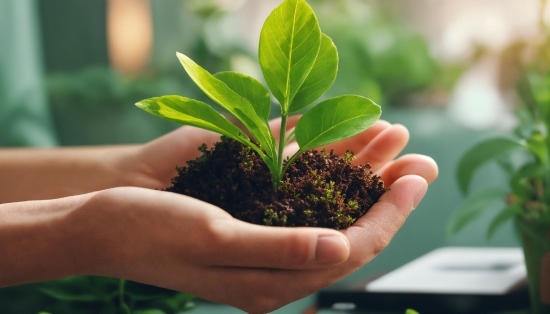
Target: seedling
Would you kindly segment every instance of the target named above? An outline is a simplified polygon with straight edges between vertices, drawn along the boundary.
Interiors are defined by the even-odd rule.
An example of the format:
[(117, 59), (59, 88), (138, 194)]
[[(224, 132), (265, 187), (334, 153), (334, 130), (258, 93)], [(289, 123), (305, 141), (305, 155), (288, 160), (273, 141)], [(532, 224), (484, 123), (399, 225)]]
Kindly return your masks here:
[[(335, 80), (338, 64), (337, 50), (331, 39), (321, 32), (316, 15), (305, 0), (286, 0), (268, 16), (261, 30), (259, 48), (259, 63), (265, 80), (274, 98), (279, 102), (281, 110), (281, 124), (278, 144), (268, 125), (268, 118), (271, 111), (271, 99), (267, 88), (254, 78), (235, 72), (222, 72), (212, 75), (185, 55), (177, 52), (177, 57), (192, 80), (206, 95), (240, 121), (252, 136), (253, 141), (240, 129), (206, 103), (181, 96), (169, 95), (142, 100), (135, 105), (150, 113), (178, 123), (189, 125), (216, 132), (231, 138), (253, 149), (265, 163), (271, 172), (274, 187), (280, 186), (284, 174), (292, 162), (303, 152), (353, 136), (366, 130), (377, 121), (381, 114), (381, 108), (369, 99), (356, 95), (344, 95), (323, 100), (304, 114), (297, 123), (293, 132), (287, 133), (287, 122), (290, 114), (300, 112), (324, 95)], [(294, 138), (300, 149), (284, 162), (283, 154), (284, 148)]]

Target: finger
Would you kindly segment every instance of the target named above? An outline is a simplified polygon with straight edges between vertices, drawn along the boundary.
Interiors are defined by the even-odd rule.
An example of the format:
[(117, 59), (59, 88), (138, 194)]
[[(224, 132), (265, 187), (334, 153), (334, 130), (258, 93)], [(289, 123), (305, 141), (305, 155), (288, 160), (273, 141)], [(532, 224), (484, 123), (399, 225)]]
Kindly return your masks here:
[(210, 265), (244, 267), (282, 269), (304, 269), (324, 267), (341, 263), (349, 257), (349, 243), (346, 237), (339, 232), (334, 230), (318, 228), (288, 228), (261, 226), (247, 223), (234, 219), (225, 219), (217, 222), (210, 230), (214, 230), (215, 237), (212, 242), (211, 248), (204, 256), (204, 261)]
[(378, 120), (375, 124), (365, 131), (352, 137), (337, 142), (326, 146), (327, 151), (333, 150), (336, 154), (340, 155), (344, 154), (348, 150), (356, 153), (360, 151), (367, 145), (379, 134), (383, 131), (391, 126), (389, 122), (382, 120)]
[(360, 267), (371, 260), (383, 250), (406, 220), (412, 210), (416, 207), (427, 191), (428, 184), (424, 178), (414, 175), (409, 175), (400, 178), (391, 185), (390, 188), (368, 212), (347, 229), (343, 231), (350, 241), (351, 249), (350, 257), (347, 263), (352, 264), (356, 268)]
[(386, 128), (378, 134), (360, 151), (356, 153), (356, 158), (355, 162), (361, 164), (368, 162), (371, 166), (373, 171), (376, 171), (388, 162), (396, 157), (404, 149), (408, 142), (410, 136), (408, 130), (403, 126), (399, 124), (395, 124)]
[(417, 175), (424, 178), (430, 185), (438, 176), (438, 167), (436, 162), (430, 157), (418, 154), (409, 154), (398, 158), (398, 159), (389, 162), (380, 169), (377, 174), (380, 175), (385, 184), (390, 185), (399, 178), (406, 175)]
[(213, 267), (200, 272), (192, 279), (203, 284), (195, 286), (199, 289), (175, 289), (188, 292), (204, 299), (218, 303), (227, 304), (238, 308), (248, 313), (269, 313), (289, 303), (307, 296), (334, 282), (333, 280), (313, 271), (280, 270), (252, 268), (239, 268)]

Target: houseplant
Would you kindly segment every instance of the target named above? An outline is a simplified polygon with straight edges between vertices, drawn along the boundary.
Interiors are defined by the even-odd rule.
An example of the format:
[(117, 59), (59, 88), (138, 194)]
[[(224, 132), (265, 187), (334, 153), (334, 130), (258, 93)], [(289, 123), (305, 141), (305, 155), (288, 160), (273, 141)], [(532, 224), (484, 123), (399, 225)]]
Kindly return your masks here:
[[(356, 166), (351, 164), (354, 155), (350, 152), (342, 157), (313, 149), (359, 134), (376, 122), (381, 113), (380, 107), (367, 98), (355, 95), (338, 96), (321, 101), (300, 117), (293, 130), (287, 134), (287, 124), (290, 114), (302, 111), (323, 95), (331, 86), (336, 76), (338, 59), (337, 50), (329, 37), (321, 32), (317, 19), (311, 7), (303, 0), (286, 0), (269, 15), (261, 31), (259, 49), (259, 61), (262, 72), (273, 97), (278, 100), (281, 110), (281, 124), (278, 144), (269, 128), (268, 119), (271, 108), (270, 96), (266, 87), (254, 78), (235, 72), (222, 72), (212, 75), (184, 54), (177, 53), (177, 57), (190, 77), (205, 94), (243, 125), (243, 131), (207, 104), (187, 97), (169, 95), (142, 100), (136, 104), (140, 109), (169, 120), (217, 132), (224, 136), (214, 149), (200, 148), (203, 155), (183, 168), (178, 168), (179, 176), (173, 179), (173, 186), (166, 190), (188, 195), (219, 206), (237, 218), (254, 223), (284, 226), (317, 226), (345, 229), (369, 209), (385, 191), (382, 182), (370, 170), (370, 166)], [(299, 146), (299, 150), (285, 160), (283, 153), (285, 146), (294, 139)]]
[(519, 108), (516, 112), (518, 125), (510, 136), (489, 139), (479, 143), (465, 153), (459, 163), (457, 171), (457, 177), (460, 188), (464, 194), (469, 192), (470, 183), (475, 172), (483, 165), (491, 161), (496, 161), (508, 178), (508, 188), (492, 187), (482, 188), (470, 194), (452, 216), (447, 227), (448, 234), (456, 233), (486, 210), (499, 202), (503, 208), (490, 224), (487, 234), (489, 239), (505, 221), (513, 220), (523, 248), (527, 269), (532, 313), (550, 313), (550, 164), (550, 83), (548, 37), (547, 31), (542, 44), (532, 47), (521, 46), (535, 53), (534, 61), (518, 69), (517, 90)]

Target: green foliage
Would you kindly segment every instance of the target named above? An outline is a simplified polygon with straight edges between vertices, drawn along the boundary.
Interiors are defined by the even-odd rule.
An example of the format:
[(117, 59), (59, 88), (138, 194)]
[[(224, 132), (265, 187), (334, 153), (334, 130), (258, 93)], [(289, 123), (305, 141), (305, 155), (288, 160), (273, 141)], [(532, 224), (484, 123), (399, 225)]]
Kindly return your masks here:
[(17, 314), (32, 313), (46, 313), (55, 314), (68, 313), (91, 314), (101, 313), (108, 314), (119, 314), (136, 313), (142, 310), (158, 309), (167, 314), (181, 313), (194, 307), (193, 296), (191, 295), (139, 283), (112, 278), (89, 276), (76, 276), (57, 280), (3, 288), (0, 297), (0, 312)]
[(498, 157), (514, 149), (521, 148), (522, 146), (520, 142), (516, 140), (504, 138), (495, 138), (486, 140), (477, 144), (465, 153), (460, 160), (457, 171), (457, 176), (460, 188), (463, 193), (467, 193), (473, 175), (481, 166), (490, 161), (494, 160)]
[[(523, 107), (517, 111), (519, 124), (513, 132), (513, 138), (495, 138), (487, 140), (476, 145), (464, 154), (458, 165), (457, 178), (461, 190), (466, 194), (476, 171), (489, 162), (496, 162), (508, 177), (508, 190), (491, 187), (481, 189), (466, 198), (448, 222), (447, 230), (449, 234), (456, 233), (486, 210), (498, 202), (504, 203), (503, 209), (493, 219), (488, 229), (487, 237), (491, 238), (499, 227), (509, 220), (515, 217), (520, 217), (524, 220), (542, 225), (550, 226), (550, 87), (550, 72), (542, 73), (532, 72), (518, 81), (517, 88), (517, 94), (521, 99)], [(520, 156), (511, 152), (521, 152)]]
[[(265, 22), (260, 35), (259, 54), (259, 62), (266, 81), (272, 93), (281, 105), (281, 110), (283, 114), (287, 113), (294, 97), (308, 76), (318, 56), (321, 43), (321, 31), (316, 17), (311, 7), (304, 0), (286, 0), (272, 12)], [(328, 64), (334, 63), (335, 59), (331, 59)]]
[(95, 313), (118, 314), (142, 314), (147, 313), (154, 314), (158, 313), (173, 314), (191, 309), (194, 305), (192, 301), (195, 296), (166, 289), (134, 282), (111, 278), (86, 276), (76, 276), (37, 284), (37, 288), (52, 300), (42, 309), (49, 313)]
[[(329, 144), (357, 134), (369, 128), (380, 117), (381, 111), (380, 107), (367, 98), (355, 95), (345, 95), (324, 100), (303, 115), (296, 125), (294, 131), (287, 136), (286, 127), (289, 114), (307, 107), (325, 93), (333, 83), (337, 71), (338, 59), (336, 48), (329, 37), (321, 32), (317, 19), (311, 7), (303, 0), (286, 0), (267, 17), (260, 34), (259, 57), (260, 67), (273, 96), (279, 101), (281, 112), (280, 140), (278, 146), (268, 124), (268, 118), (271, 106), (266, 88), (253, 78), (235, 72), (224, 72), (213, 75), (183, 54), (177, 53), (178, 58), (189, 76), (206, 95), (236, 118), (254, 138), (250, 139), (227, 119), (203, 103), (182, 96), (163, 96), (142, 100), (135, 105), (150, 113), (178, 123), (187, 124), (217, 132), (234, 139), (251, 148), (260, 156), (272, 173), (273, 185), (278, 187), (288, 166), (304, 151)], [(296, 154), (290, 157), (284, 166), (283, 155), (284, 146), (294, 137), (300, 148)]]
[(481, 189), (472, 194), (464, 201), (461, 204), (453, 214), (447, 226), (447, 234), (453, 234), (457, 232), (470, 222), (472, 221), (493, 205), (499, 202), (503, 202), (506, 195), (506, 191), (496, 187), (486, 187), (488, 188)]

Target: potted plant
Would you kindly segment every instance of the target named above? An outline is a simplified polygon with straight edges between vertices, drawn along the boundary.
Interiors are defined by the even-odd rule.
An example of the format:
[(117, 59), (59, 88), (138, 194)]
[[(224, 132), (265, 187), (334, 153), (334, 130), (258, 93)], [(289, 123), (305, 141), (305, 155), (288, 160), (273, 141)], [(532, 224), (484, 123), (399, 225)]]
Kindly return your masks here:
[[(519, 124), (509, 136), (492, 138), (479, 143), (466, 152), (460, 160), (457, 171), (457, 178), (462, 193), (468, 194), (473, 175), (483, 165), (491, 161), (496, 161), (508, 178), (507, 188), (493, 187), (486, 187), (469, 194), (450, 219), (447, 228), (449, 234), (456, 233), (486, 210), (498, 203), (503, 205), (502, 210), (496, 215), (488, 228), (488, 239), (506, 221), (513, 220), (523, 248), (527, 270), (532, 314), (550, 313), (550, 134), (550, 84), (548, 35), (546, 31), (544, 41), (535, 47), (519, 46), (535, 52), (535, 61), (529, 65), (520, 67), (516, 91), (519, 99), (519, 107), (516, 112)], [(526, 49), (518, 49), (524, 53)]]
[[(316, 226), (345, 229), (367, 211), (385, 191), (382, 182), (370, 170), (368, 165), (358, 166), (350, 164), (354, 154), (350, 152), (340, 157), (332, 153), (313, 149), (359, 134), (376, 122), (382, 113), (380, 107), (367, 98), (355, 95), (338, 96), (321, 101), (300, 117), (293, 129), (287, 133), (287, 124), (291, 114), (303, 111), (327, 91), (336, 77), (338, 60), (337, 50), (331, 39), (321, 32), (317, 19), (311, 7), (303, 0), (286, 0), (269, 15), (261, 30), (259, 48), (259, 61), (262, 72), (273, 97), (279, 102), (281, 111), (281, 124), (278, 144), (268, 125), (268, 117), (271, 110), (271, 98), (267, 88), (254, 78), (235, 72), (209, 73), (184, 54), (177, 53), (177, 57), (190, 77), (205, 94), (242, 124), (244, 131), (205, 103), (182, 96), (169, 95), (142, 100), (135, 105), (147, 112), (178, 123), (190, 125), (223, 134), (222, 141), (209, 150), (205, 145), (198, 149), (204, 154), (195, 160), (187, 162), (187, 167), (178, 167), (179, 174), (167, 190), (188, 195), (219, 206), (237, 218), (253, 223), (282, 226)], [(290, 141), (297, 141), (299, 150), (285, 160), (284, 149)]]

